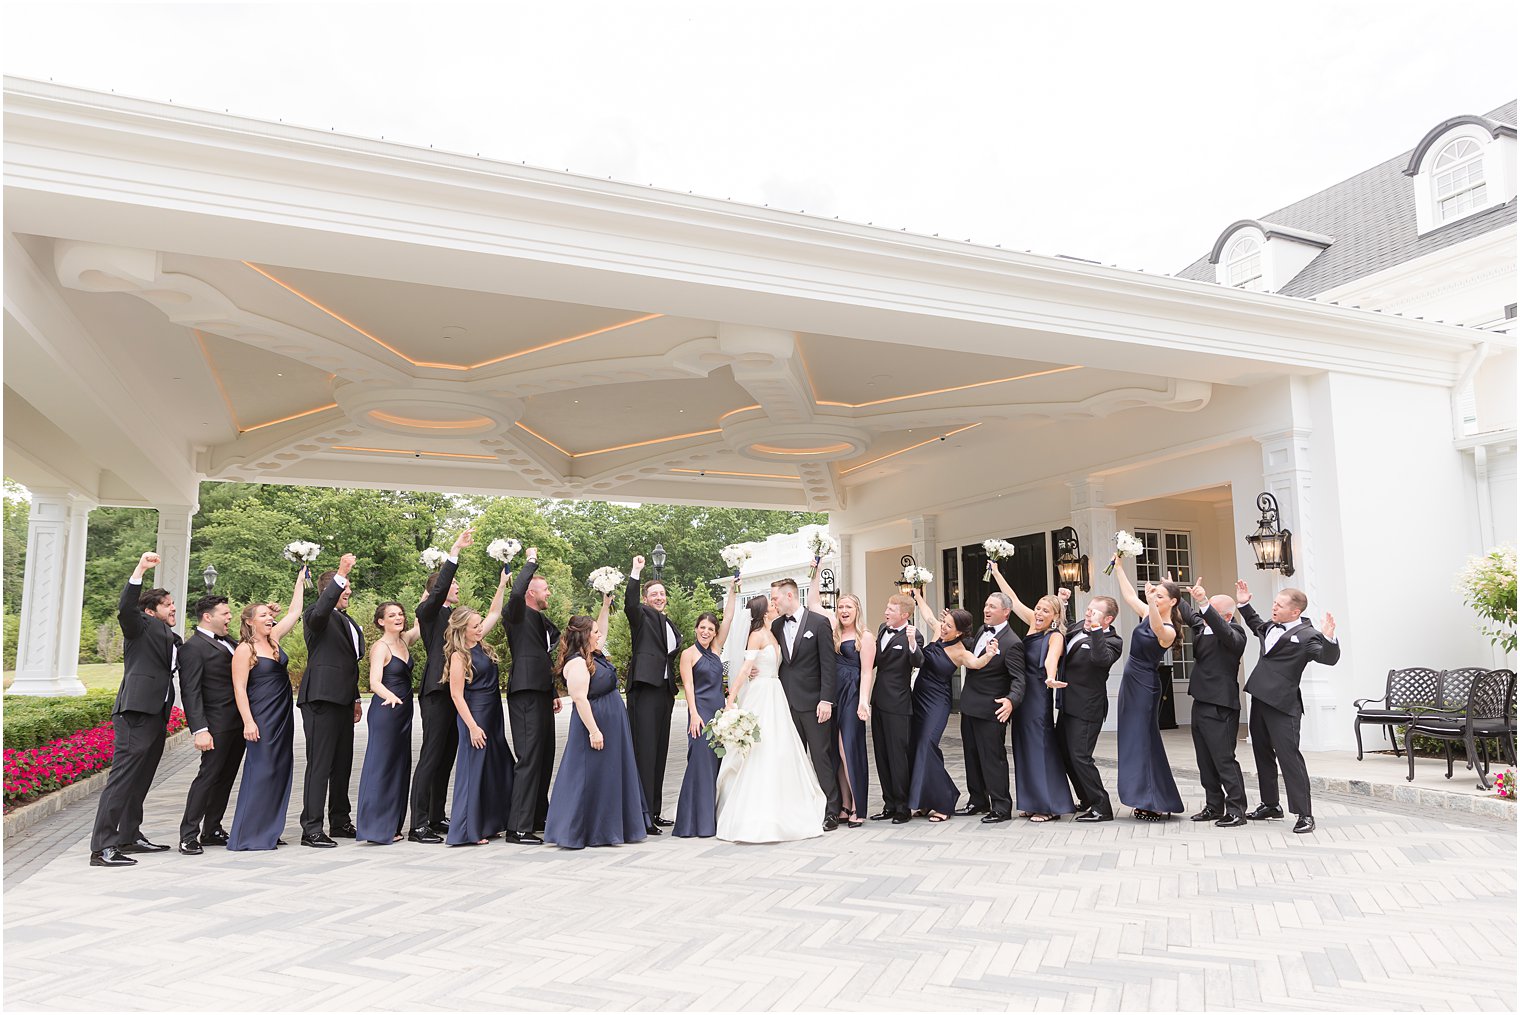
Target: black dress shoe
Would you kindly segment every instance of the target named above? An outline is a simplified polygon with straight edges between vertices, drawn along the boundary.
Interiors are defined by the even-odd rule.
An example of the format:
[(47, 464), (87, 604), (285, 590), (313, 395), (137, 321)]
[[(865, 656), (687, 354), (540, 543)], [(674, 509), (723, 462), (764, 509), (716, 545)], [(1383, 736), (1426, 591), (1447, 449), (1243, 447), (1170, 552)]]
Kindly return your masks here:
[(967, 806), (954, 810), (954, 815), (965, 816), (970, 816), (978, 814), (984, 814), (989, 812), (989, 808), (985, 807), (967, 804)]
[(408, 835), (408, 840), (414, 842), (428, 844), (436, 844), (444, 842), (443, 838), (434, 832), (431, 828), (424, 826), (424, 827), (412, 830)]
[(1011, 820), (1011, 815), (1007, 814), (1000, 814), (995, 812), (991, 812), (984, 815), (981, 819), (981, 823), (991, 824), (1005, 822)]
[(277, 838), (276, 842), (276, 846), (285, 846), (289, 844), (281, 838)]
[(1316, 830), (1316, 823), (1314, 818), (1310, 815), (1300, 815), (1293, 829), (1293, 833), (1300, 834), (1311, 833)]
[(1104, 813), (1094, 810), (1089, 810), (1075, 816), (1075, 821), (1082, 822), (1101, 822), (1114, 820), (1112, 813)]
[(208, 846), (225, 847), (229, 841), (229, 837), (228, 833), (219, 829), (212, 832), (203, 834), (199, 838), (200, 843), (204, 846)]
[(657, 826), (662, 827), (673, 827), (674, 821), (657, 816), (653, 819), (653, 823)]
[(140, 837), (133, 842), (117, 845), (116, 850), (121, 853), (150, 853), (168, 851), (170, 846), (155, 844), (144, 838)]
[(204, 851), (201, 845), (198, 841), (191, 839), (179, 844), (178, 848), (178, 852), (183, 855), (202, 855)]
[(1280, 819), (1284, 818), (1284, 813), (1280, 807), (1263, 803), (1245, 815), (1246, 819), (1253, 820)]
[(347, 823), (340, 826), (334, 826), (329, 834), (335, 838), (339, 837), (352, 839), (357, 837), (357, 832), (355, 826), (351, 823)]
[(1207, 806), (1189, 818), (1194, 822), (1217, 821), (1225, 815)]
[(514, 841), (519, 844), (530, 845), (537, 845), (545, 843), (543, 838), (532, 832), (521, 833)]
[(315, 848), (335, 848), (338, 844), (324, 833), (319, 832), (311, 835), (303, 834), (300, 841), (302, 845)]
[(822, 827), (825, 832), (836, 830), (839, 826), (839, 821), (835, 816), (829, 815), (823, 819)]
[(434, 821), (428, 823), (432, 830), (440, 835), (445, 835), (449, 830), (450, 824), (447, 818)]
[(901, 824), (909, 822), (911, 818), (910, 814), (903, 812), (894, 815), (891, 819), (891, 824)]
[(107, 867), (121, 867), (134, 865), (138, 862), (131, 857), (123, 854), (115, 847), (106, 847), (102, 849), (91, 853), (90, 866)]
[(654, 836), (662, 835), (663, 833), (662, 829), (657, 825), (652, 823), (646, 828), (647, 835)]
[(1243, 826), (1248, 823), (1245, 815), (1240, 813), (1231, 813), (1225, 815), (1215, 822), (1216, 827), (1226, 828)]
[(873, 821), (886, 820), (892, 819), (895, 815), (895, 812), (884, 810), (876, 814), (869, 815), (869, 819)]

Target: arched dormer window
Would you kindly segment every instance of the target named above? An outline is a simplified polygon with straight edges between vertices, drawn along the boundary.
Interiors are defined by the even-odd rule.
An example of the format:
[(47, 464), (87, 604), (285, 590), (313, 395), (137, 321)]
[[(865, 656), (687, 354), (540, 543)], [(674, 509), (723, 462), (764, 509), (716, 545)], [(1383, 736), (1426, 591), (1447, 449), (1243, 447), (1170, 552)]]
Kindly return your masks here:
[(1239, 238), (1230, 246), (1226, 259), (1226, 281), (1230, 286), (1257, 290), (1262, 289), (1262, 280), (1263, 274), (1261, 245), (1255, 237), (1247, 235)]
[(1432, 165), (1432, 180), (1438, 221), (1443, 224), (1487, 205), (1487, 188), (1484, 175), (1483, 147), (1472, 137), (1459, 137), (1448, 144), (1438, 153)]

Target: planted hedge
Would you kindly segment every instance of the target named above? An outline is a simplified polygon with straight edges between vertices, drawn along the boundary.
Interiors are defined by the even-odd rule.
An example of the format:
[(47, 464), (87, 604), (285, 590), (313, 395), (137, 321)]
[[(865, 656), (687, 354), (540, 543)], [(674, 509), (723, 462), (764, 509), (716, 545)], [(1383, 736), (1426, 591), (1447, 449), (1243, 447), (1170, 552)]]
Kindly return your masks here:
[(4, 699), (3, 738), (4, 748), (18, 750), (34, 748), (66, 737), (78, 731), (93, 728), (110, 721), (115, 690), (92, 690), (84, 696), (68, 697), (37, 697), (7, 694)]

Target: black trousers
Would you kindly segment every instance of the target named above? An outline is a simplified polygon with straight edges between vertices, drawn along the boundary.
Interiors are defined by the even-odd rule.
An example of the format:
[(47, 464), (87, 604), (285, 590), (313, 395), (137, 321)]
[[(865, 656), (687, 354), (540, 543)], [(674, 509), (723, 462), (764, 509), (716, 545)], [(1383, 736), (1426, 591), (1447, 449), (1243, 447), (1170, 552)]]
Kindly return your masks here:
[(113, 732), (113, 760), (107, 776), (107, 783), (100, 796), (91, 842), (92, 853), (140, 839), (144, 802), (162, 756), (166, 733), (167, 707), (163, 713), (124, 712), (112, 716)]
[(627, 691), (627, 702), (635, 761), (650, 817), (655, 818), (662, 816), (662, 792), (669, 746), (674, 693), (669, 683), (658, 685), (630, 681)]
[(213, 749), (201, 753), (198, 771), (189, 789), (179, 832), (179, 842), (185, 842), (198, 837), (203, 832), (225, 831), (222, 822), (234, 782), (244, 755), (246, 742), (240, 729), (211, 733)]
[(1194, 700), (1191, 713), (1191, 730), (1202, 784), (1205, 794), (1206, 807), (1222, 813), (1243, 814), (1246, 809), (1246, 798), (1242, 772), (1236, 758), (1236, 747), (1239, 723), (1239, 709)]
[(412, 830), (443, 821), (447, 815), (446, 809), (448, 785), (458, 746), (457, 710), (446, 687), (421, 696), (420, 708), (423, 736), (417, 764), (413, 774), (410, 804)]
[(1301, 715), (1285, 713), (1254, 698), (1250, 709), (1249, 728), (1258, 774), (1261, 803), (1280, 807), (1277, 774), (1280, 765), (1286, 789), (1290, 812), (1302, 816), (1312, 815), (1309, 781), (1306, 764), (1299, 749)]
[(350, 824), (352, 811), (349, 795), (354, 739), (353, 704), (311, 701), (300, 706), (306, 742), (306, 765), (303, 787), (303, 804), (300, 821), (304, 836), (323, 833), (323, 812), (327, 812), (331, 827), (335, 828)]
[(910, 738), (911, 716), (873, 711), (871, 717), (871, 733), (877, 771), (884, 800), (884, 812), (906, 816), (909, 812), (908, 799), (910, 780)]
[(796, 730), (805, 747), (812, 762), (816, 777), (826, 798), (826, 809), (820, 819), (839, 814), (842, 809), (842, 796), (834, 759), (837, 748), (835, 741), (837, 734), (836, 725), (833, 719), (824, 723), (817, 722), (816, 709), (791, 712)]
[(1078, 717), (1062, 711), (1057, 721), (1056, 731), (1066, 765), (1069, 780), (1081, 806), (1108, 817), (1113, 817), (1112, 804), (1094, 760), (1094, 752), (1104, 720)]
[(969, 806), (987, 809), (996, 814), (1011, 815), (1013, 803), (1010, 791), (1008, 753), (1006, 745), (1007, 725), (996, 720), (981, 719), (962, 713), (961, 729), (967, 778), (968, 802)]
[(516, 756), (516, 763), (508, 828), (514, 831), (526, 833), (543, 829), (546, 816), (555, 742), (555, 730), (552, 693), (548, 691), (520, 691), (508, 694), (507, 709)]

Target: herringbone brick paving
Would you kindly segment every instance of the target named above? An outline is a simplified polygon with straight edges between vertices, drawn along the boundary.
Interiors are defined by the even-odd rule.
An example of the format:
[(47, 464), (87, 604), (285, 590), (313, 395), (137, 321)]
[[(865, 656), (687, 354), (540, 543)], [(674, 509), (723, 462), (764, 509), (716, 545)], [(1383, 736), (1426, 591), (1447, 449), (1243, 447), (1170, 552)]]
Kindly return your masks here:
[[(5, 842), (4, 1004), (17, 1010), (508, 1009), (703, 1010), (1515, 1009), (1515, 825), (1320, 797), (1317, 834), (1297, 837), (1280, 821), (1227, 830), (1184, 822), (981, 826), (975, 819), (844, 830), (803, 842), (759, 847), (661, 837), (639, 845), (574, 852), (493, 844), (472, 848), (343, 844), (330, 852), (290, 847), (268, 854), (151, 855), (130, 871), (86, 866), (93, 796)], [(170, 843), (194, 766), (193, 751), (167, 759), (148, 801), (146, 831)], [(683, 715), (677, 714), (666, 795), (672, 811), (684, 765)], [(952, 774), (961, 782), (960, 746), (952, 725), (944, 740)], [(286, 837), (296, 843), (299, 778)], [(1190, 808), (1202, 804), (1198, 790), (1183, 786)]]

